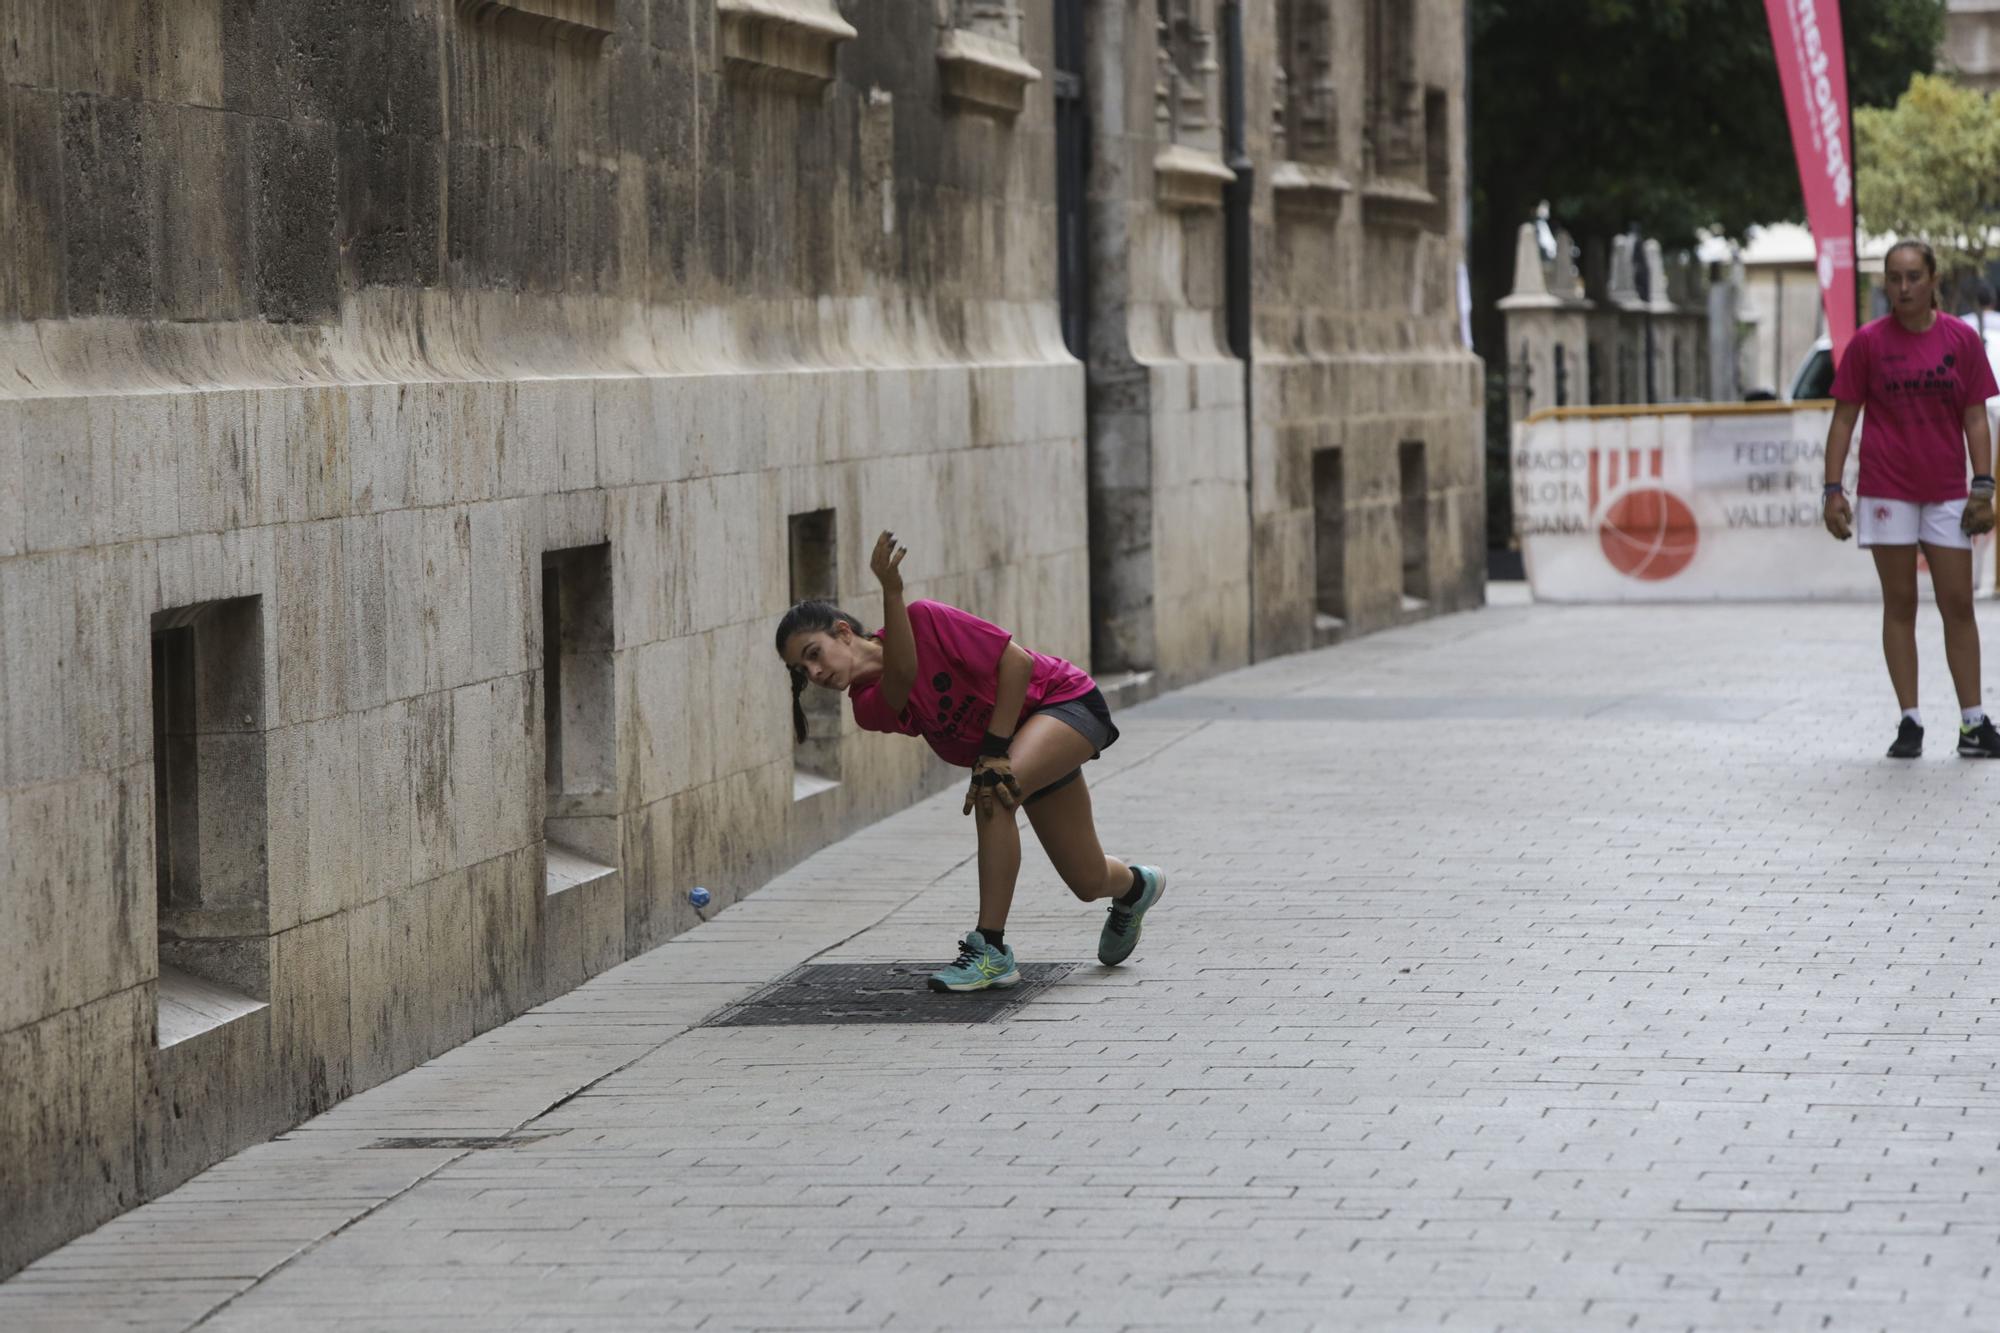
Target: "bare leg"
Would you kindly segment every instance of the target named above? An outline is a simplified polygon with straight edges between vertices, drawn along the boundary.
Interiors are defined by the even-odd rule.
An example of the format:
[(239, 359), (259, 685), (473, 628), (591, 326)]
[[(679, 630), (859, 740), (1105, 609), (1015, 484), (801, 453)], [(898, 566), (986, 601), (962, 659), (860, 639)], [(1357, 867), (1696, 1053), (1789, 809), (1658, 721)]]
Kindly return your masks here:
[[(1070, 772), (1092, 757), (1090, 742), (1068, 725), (1052, 717), (1031, 716), (1019, 725), (1008, 754), (1024, 797)], [(995, 810), (990, 816), (975, 810), (979, 840), (978, 863), (980, 896), (979, 928), (991, 930), (1004, 929), (1017, 881), (1021, 857), (1016, 812)], [(1031, 818), (1040, 834), (1040, 808), (1069, 795), (1069, 787), (1031, 807)], [(1081, 788), (1081, 780), (1070, 786)]]
[(978, 835), (977, 865), (979, 884), (979, 911), (977, 925), (982, 930), (1003, 931), (1010, 910), (1021, 862), (1020, 838), (1014, 812), (995, 810), (991, 813), (975, 809)]
[(1961, 709), (1975, 708), (1981, 704), (1980, 645), (1974, 606), (1971, 550), (1923, 545), (1938, 607), (1943, 622), (1946, 654)]
[(1090, 793), (1082, 777), (1028, 808), (1028, 816), (1037, 836), (1061, 878), (1079, 900), (1088, 902), (1121, 896), (1132, 887), (1130, 866), (1103, 853), (1094, 823)]
[(1918, 657), (1915, 633), (1917, 609), (1916, 546), (1878, 546), (1871, 548), (1883, 594), (1883, 618), (1882, 641), (1885, 660), (1900, 709), (1907, 710), (1918, 706)]

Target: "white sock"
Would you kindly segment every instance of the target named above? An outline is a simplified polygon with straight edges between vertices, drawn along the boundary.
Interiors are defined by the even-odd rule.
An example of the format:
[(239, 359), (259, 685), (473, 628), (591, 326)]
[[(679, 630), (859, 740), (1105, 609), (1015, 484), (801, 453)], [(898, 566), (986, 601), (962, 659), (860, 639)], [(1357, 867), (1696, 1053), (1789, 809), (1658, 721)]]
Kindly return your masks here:
[(1920, 710), (1915, 707), (1903, 710), (1902, 717), (1920, 726), (1922, 725)]
[(1969, 727), (1974, 726), (1985, 719), (1986, 715), (1983, 705), (1976, 705), (1962, 709), (1962, 724)]

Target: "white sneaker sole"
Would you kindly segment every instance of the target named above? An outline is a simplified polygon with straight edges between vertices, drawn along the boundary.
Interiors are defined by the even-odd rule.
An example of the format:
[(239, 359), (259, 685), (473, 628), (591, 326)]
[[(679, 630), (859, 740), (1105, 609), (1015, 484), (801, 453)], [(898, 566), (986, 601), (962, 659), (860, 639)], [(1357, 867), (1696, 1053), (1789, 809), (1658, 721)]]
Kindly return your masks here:
[[(1119, 966), (1128, 961), (1139, 940), (1143, 921), (1143, 914), (1134, 924), (1133, 932), (1130, 943), (1123, 954), (1114, 961), (1104, 958), (1100, 939), (1099, 963), (1104, 966)], [(1163, 899), (1167, 882), (1167, 875), (1156, 867), (1149, 867), (1152, 871), (1152, 880), (1156, 890), (1151, 902), (1145, 905), (1145, 911), (1150, 912)]]
[(970, 983), (957, 983), (943, 982), (934, 977), (929, 979), (928, 983), (931, 989), (938, 992), (961, 993), (974, 992), (990, 988), (1004, 989), (1013, 987), (1023, 979), (1017, 970), (1001, 977)]

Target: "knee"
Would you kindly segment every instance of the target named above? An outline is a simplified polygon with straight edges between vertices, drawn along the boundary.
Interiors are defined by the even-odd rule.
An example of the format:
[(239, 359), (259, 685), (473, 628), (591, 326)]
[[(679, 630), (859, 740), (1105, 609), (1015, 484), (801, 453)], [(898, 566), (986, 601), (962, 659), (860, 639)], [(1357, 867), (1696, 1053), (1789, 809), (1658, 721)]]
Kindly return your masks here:
[(996, 831), (1004, 825), (1015, 826), (1015, 811), (1003, 809), (997, 802), (991, 805), (983, 804), (975, 804), (973, 813), (976, 824), (981, 832)]
[(1899, 593), (1893, 596), (1885, 597), (1883, 605), (1883, 617), (1886, 624), (1902, 627), (1907, 626), (1913, 627), (1917, 617), (1917, 599), (1914, 593), (1906, 595)]
[(1956, 590), (1948, 592), (1939, 591), (1936, 598), (1939, 614), (1945, 622), (1955, 625), (1970, 624), (1975, 618), (1973, 599), (1969, 594)]

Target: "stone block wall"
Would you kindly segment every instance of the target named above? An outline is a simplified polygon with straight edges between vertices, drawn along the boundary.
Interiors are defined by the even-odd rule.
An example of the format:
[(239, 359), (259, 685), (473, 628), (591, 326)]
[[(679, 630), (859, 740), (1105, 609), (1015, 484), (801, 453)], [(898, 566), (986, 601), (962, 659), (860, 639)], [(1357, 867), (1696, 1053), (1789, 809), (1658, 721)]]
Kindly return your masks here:
[[(1048, 109), (947, 106), (937, 51), (953, 17), (906, 5), (852, 5), (854, 36), (821, 51), (785, 32), (743, 57), (711, 3), (617, 3), (612, 32), (556, 31), (509, 10), (385, 0), (326, 14), (283, 3), (246, 15), (200, 0), (181, 6), (15, 4), (0, 69), (7, 248), (0, 268), (0, 876), (0, 1273), (217, 1160), (476, 1035), (693, 925), (692, 885), (725, 906), (804, 853), (931, 790), (945, 774), (925, 748), (834, 725), (815, 782), (802, 780), (772, 628), (788, 602), (792, 515), (832, 510), (834, 590), (864, 619), (880, 617), (865, 554), (883, 526), (904, 538), (910, 591), (976, 608), (1039, 649), (1089, 660), (1083, 374), (1055, 330)], [(1048, 47), (1046, 21), (1015, 34), (1022, 64)], [(758, 50), (804, 66), (769, 78)]]
[[(0, 429), (44, 460), (47, 440), (87, 444), (74, 473), (28, 473), (27, 510), (80, 516), (78, 525), (23, 524), (0, 568), (6, 710), (0, 736), (0, 827), (10, 961), (0, 993), (0, 1095), (9, 1118), (10, 1258), (19, 1259), (249, 1143), (440, 1052), (695, 924), (685, 891), (701, 883), (725, 906), (801, 853), (924, 792), (939, 776), (925, 749), (839, 729), (840, 784), (796, 800), (788, 687), (769, 634), (787, 604), (787, 516), (833, 509), (841, 600), (872, 623), (881, 611), (864, 563), (879, 514), (911, 545), (910, 591), (979, 608), (1048, 652), (1088, 656), (1080, 373), (1056, 366), (951, 367), (79, 397), (0, 403)], [(157, 1036), (161, 998), (149, 626), (161, 611), (247, 597), (261, 607), (261, 809), (267, 902), (268, 988), (250, 1014), (170, 1045)], [(547, 865), (560, 814), (544, 783), (543, 554), (609, 543), (615, 781), (594, 798), (599, 834), (561, 837), (613, 872), (554, 892)], [(255, 524), (211, 532), (204, 516), (233, 511)]]

